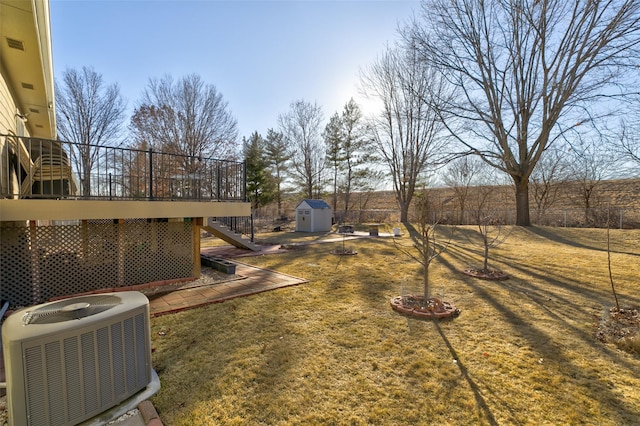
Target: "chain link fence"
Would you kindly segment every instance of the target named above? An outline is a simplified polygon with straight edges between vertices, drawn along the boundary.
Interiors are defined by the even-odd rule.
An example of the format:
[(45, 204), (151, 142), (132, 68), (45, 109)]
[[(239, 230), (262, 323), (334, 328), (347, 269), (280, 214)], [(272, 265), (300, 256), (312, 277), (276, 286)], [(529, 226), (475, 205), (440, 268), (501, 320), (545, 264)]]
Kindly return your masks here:
[[(632, 229), (640, 229), (640, 210), (625, 208), (605, 208), (575, 209), (548, 209), (544, 211), (531, 210), (530, 215), (532, 225), (559, 227), (584, 227), (605, 228)], [(478, 217), (485, 218), (489, 216), (507, 225), (514, 225), (516, 221), (516, 211), (512, 209), (497, 209), (480, 212), (471, 210), (431, 210), (431, 222), (452, 225), (477, 225)], [(369, 224), (373, 223), (390, 224), (398, 223), (400, 219), (400, 211), (391, 209), (366, 209), (360, 210), (338, 211), (334, 213), (334, 224)], [(256, 232), (269, 232), (273, 230), (295, 229), (295, 210), (287, 210), (280, 216), (269, 214), (254, 214), (254, 222)], [(413, 213), (409, 213), (409, 218), (417, 216)]]

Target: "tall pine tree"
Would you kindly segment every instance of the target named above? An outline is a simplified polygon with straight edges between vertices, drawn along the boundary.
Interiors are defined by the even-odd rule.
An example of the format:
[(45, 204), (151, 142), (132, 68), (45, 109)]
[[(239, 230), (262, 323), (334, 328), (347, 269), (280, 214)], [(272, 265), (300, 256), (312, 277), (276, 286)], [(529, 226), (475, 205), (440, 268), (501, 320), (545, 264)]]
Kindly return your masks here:
[(344, 210), (342, 220), (346, 217), (352, 203), (351, 198), (352, 193), (372, 191), (382, 177), (382, 173), (371, 166), (375, 163), (375, 157), (369, 152), (371, 148), (365, 134), (361, 110), (357, 103), (351, 98), (345, 105), (341, 114), (337, 112), (331, 117), (325, 129), (324, 134), (326, 150), (326, 160), (332, 171), (333, 197), (333, 208), (336, 213), (338, 209), (338, 198), (342, 198)]
[(268, 129), (265, 144), (265, 158), (274, 181), (275, 187), (274, 196), (277, 203), (278, 213), (278, 217), (282, 217), (282, 198), (284, 190), (282, 186), (288, 167), (289, 161), (292, 155), (289, 147), (282, 133), (272, 129)]
[(343, 134), (343, 123), (341, 118), (337, 112), (331, 118), (325, 128), (324, 134), (326, 150), (326, 160), (332, 174), (331, 178), (332, 190), (332, 204), (334, 215), (337, 211), (337, 202), (341, 184), (340, 183), (345, 160), (343, 146), (344, 135)]
[(275, 183), (268, 169), (268, 162), (265, 156), (265, 140), (255, 131), (248, 139), (243, 138), (243, 154), (246, 164), (246, 168), (247, 182), (246, 180), (248, 198), (251, 204), (252, 210), (256, 210), (273, 200), (275, 189)]

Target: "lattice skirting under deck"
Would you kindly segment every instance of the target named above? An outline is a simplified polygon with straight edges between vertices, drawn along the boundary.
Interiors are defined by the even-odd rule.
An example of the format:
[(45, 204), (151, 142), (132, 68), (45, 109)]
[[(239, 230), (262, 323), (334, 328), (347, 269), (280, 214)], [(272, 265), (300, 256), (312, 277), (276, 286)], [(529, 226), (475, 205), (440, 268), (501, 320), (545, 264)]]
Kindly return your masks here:
[(187, 220), (180, 222), (137, 220), (101, 220), (84, 222), (74, 225), (30, 225), (19, 223), (3, 223), (0, 229), (0, 298), (10, 301), (11, 306), (27, 306), (40, 303), (56, 297), (94, 291), (99, 289), (125, 287), (144, 283), (189, 277), (193, 275), (194, 264), (192, 223)]

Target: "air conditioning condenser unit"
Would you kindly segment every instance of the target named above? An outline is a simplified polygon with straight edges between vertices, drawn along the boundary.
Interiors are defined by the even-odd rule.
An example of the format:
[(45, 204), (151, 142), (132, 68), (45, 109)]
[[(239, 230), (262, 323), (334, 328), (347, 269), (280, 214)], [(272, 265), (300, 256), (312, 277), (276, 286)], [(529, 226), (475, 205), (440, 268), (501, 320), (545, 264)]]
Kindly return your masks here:
[(76, 425), (113, 407), (145, 388), (152, 379), (149, 309), (148, 299), (140, 292), (119, 292), (76, 297), (26, 308), (12, 314), (5, 321), (2, 328), (2, 338), (7, 386), (7, 403), (11, 425)]

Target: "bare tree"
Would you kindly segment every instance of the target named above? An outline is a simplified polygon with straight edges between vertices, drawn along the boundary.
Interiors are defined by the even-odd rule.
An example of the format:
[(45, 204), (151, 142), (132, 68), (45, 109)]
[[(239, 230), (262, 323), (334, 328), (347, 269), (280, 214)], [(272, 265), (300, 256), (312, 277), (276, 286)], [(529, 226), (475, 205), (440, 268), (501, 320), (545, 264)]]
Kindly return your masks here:
[(280, 128), (291, 148), (292, 155), (291, 160), (292, 167), (290, 171), (293, 178), (307, 198), (315, 198), (319, 197), (323, 188), (323, 173), (325, 165), (325, 151), (321, 134), (321, 125), (323, 117), (322, 110), (316, 103), (312, 103), (302, 100), (298, 100), (291, 103), (289, 112), (280, 115), (278, 119)]
[[(137, 145), (142, 143), (165, 152), (195, 157), (227, 159), (237, 155), (238, 132), (237, 124), (221, 94), (214, 85), (206, 84), (199, 75), (190, 74), (175, 82), (169, 74), (161, 79), (150, 79), (132, 119), (130, 127)], [(186, 169), (198, 168), (195, 164), (185, 165)], [(185, 170), (186, 173), (192, 173), (197, 170)]]
[(125, 114), (126, 104), (121, 95), (117, 84), (105, 86), (102, 76), (91, 67), (83, 67), (81, 71), (73, 69), (67, 69), (63, 74), (62, 83), (57, 83), (56, 102), (56, 117), (58, 134), (61, 139), (79, 144), (70, 153), (75, 171), (81, 183), (82, 196), (91, 196), (91, 173), (102, 152), (101, 146), (116, 146), (121, 143), (121, 137)]
[(614, 131), (614, 135), (610, 137), (612, 147), (616, 152), (620, 154), (622, 163), (628, 162), (633, 173), (637, 174), (637, 166), (640, 165), (640, 98), (635, 103), (631, 104), (630, 113), (623, 117), (618, 128)]
[(371, 121), (371, 131), (374, 144), (391, 175), (396, 198), (401, 214), (400, 220), (405, 224), (408, 220), (408, 213), (417, 185), (429, 167), (439, 161), (438, 155), (443, 151), (444, 143), (442, 136), (443, 125), (434, 108), (439, 99), (445, 98), (445, 82), (429, 64), (419, 60), (415, 46), (409, 43), (395, 48), (389, 48), (361, 77), (363, 89), (367, 96), (380, 99), (383, 105), (382, 112)]
[(609, 279), (616, 306), (616, 309), (619, 313), (620, 307), (615, 286), (615, 283), (613, 279), (612, 265), (611, 256), (611, 240), (610, 231), (611, 227), (610, 206), (608, 206), (607, 211), (607, 231), (606, 235), (607, 239), (607, 260)]
[(624, 83), (633, 81), (626, 73), (637, 73), (637, 50), (640, 39), (640, 2), (636, 0), (598, 0), (569, 2), (562, 0), (428, 0), (423, 3), (423, 19), (414, 23), (403, 35), (418, 45), (424, 60), (433, 64), (457, 90), (457, 96), (450, 98), (439, 111), (449, 130), (465, 148), (480, 155), (490, 165), (508, 174), (516, 186), (517, 225), (530, 226), (529, 207), (529, 179), (535, 167), (550, 146), (571, 128), (593, 118), (594, 110), (589, 108), (605, 97), (610, 103), (634, 90), (624, 90)]
[(448, 173), (445, 177), (445, 181), (458, 186), (454, 192), (459, 200), (464, 200), (464, 205), (469, 218), (469, 224), (476, 224), (483, 250), (483, 268), (470, 268), (464, 271), (468, 275), (490, 279), (502, 279), (507, 277), (500, 271), (488, 269), (490, 249), (498, 246), (504, 242), (508, 236), (508, 232), (504, 232), (505, 214), (504, 207), (506, 203), (506, 194), (499, 185), (499, 178), (497, 171), (491, 168), (478, 158), (473, 156), (456, 159), (449, 164)]
[(490, 249), (498, 246), (504, 242), (508, 236), (508, 232), (503, 232), (504, 221), (500, 211), (495, 207), (503, 206), (505, 202), (499, 202), (493, 194), (496, 188), (491, 186), (490, 182), (495, 181), (494, 176), (490, 173), (486, 173), (481, 177), (485, 179), (475, 187), (470, 209), (473, 220), (477, 227), (482, 242), (483, 252), (483, 267), (479, 270), (473, 270), (474, 272), (483, 276), (490, 276), (495, 273), (494, 278), (502, 272), (498, 271), (493, 271), (489, 269), (489, 259)]
[(455, 200), (457, 204), (459, 213), (458, 223), (464, 224), (464, 213), (474, 184), (478, 184), (478, 179), (482, 172), (484, 164), (480, 159), (474, 156), (464, 156), (449, 163), (443, 174), (443, 180), (446, 185), (453, 190)]
[(585, 224), (596, 225), (600, 222), (604, 222), (604, 217), (598, 217), (597, 213), (594, 209), (602, 206), (609, 200), (605, 200), (603, 195), (600, 189), (604, 180), (610, 177), (612, 171), (615, 166), (615, 162), (611, 152), (606, 149), (606, 145), (600, 141), (591, 141), (574, 144), (571, 153), (571, 163), (570, 167), (571, 175), (574, 181), (575, 191), (573, 196), (575, 203), (584, 209), (584, 214)]
[[(409, 257), (416, 261), (423, 267), (422, 276), (423, 294), (418, 296), (410, 295), (401, 295), (391, 300), (395, 310), (399, 307), (402, 312), (419, 312), (418, 316), (437, 318), (457, 316), (460, 312), (458, 308), (439, 298), (430, 296), (430, 281), (429, 270), (432, 262), (448, 249), (454, 229), (449, 227), (448, 241), (443, 242), (442, 238), (446, 232), (437, 226), (437, 220), (432, 221), (431, 201), (429, 199), (429, 192), (426, 188), (417, 196), (416, 216), (412, 222), (406, 225), (409, 232), (412, 244), (412, 249), (394, 240), (395, 247)], [(413, 224), (417, 224), (417, 229)]]
[(423, 296), (426, 301), (430, 296), (430, 290), (429, 269), (432, 261), (438, 257), (447, 250), (450, 240), (443, 244), (438, 242), (437, 234), (438, 226), (438, 222), (432, 219), (431, 215), (432, 211), (429, 198), (429, 193), (425, 188), (419, 196), (418, 203), (416, 210), (416, 222), (419, 229), (410, 228), (410, 236), (413, 243), (413, 248), (419, 253), (416, 255), (407, 251), (404, 251), (424, 267), (422, 276), (423, 282)]
[(631, 127), (632, 126), (627, 124), (622, 127), (620, 137), (619, 136), (620, 145), (623, 149), (626, 155), (635, 163), (640, 164), (640, 132), (639, 132)]
[(546, 155), (540, 159), (530, 177), (530, 181), (533, 199), (536, 209), (536, 219), (538, 224), (541, 223), (548, 209), (556, 202), (559, 197), (561, 190), (565, 185), (569, 176), (570, 165), (567, 161), (566, 151), (560, 151), (557, 149), (553, 149)]

